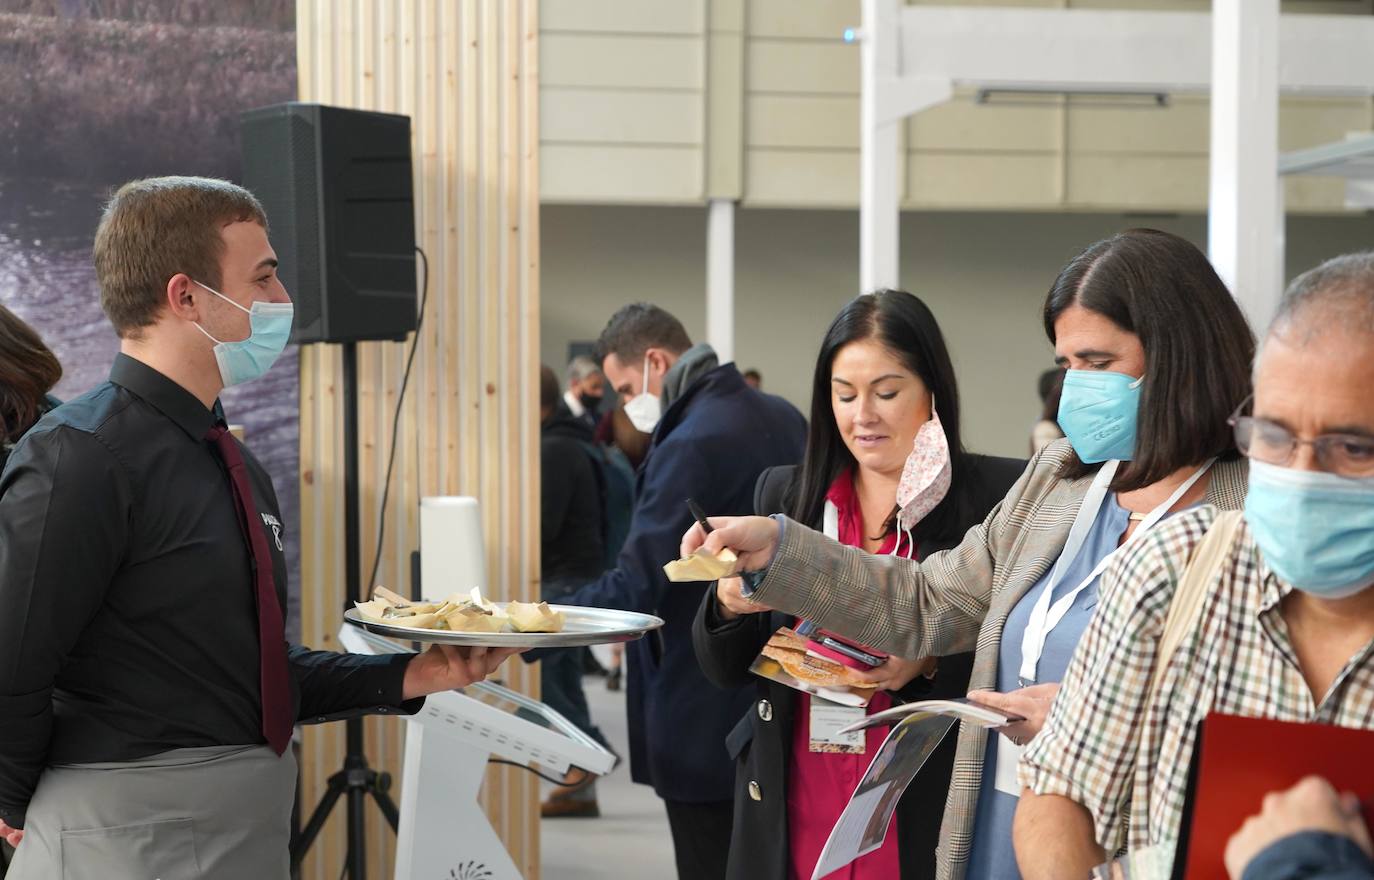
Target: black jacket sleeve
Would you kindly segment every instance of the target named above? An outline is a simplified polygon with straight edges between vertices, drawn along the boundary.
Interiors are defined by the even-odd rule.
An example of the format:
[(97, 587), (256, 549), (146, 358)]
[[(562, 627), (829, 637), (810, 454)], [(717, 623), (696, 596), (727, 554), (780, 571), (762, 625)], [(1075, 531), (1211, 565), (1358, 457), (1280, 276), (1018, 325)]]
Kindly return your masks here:
[(320, 723), (371, 714), (416, 714), (424, 704), (424, 698), (402, 701), (406, 667), (416, 655), (411, 653), (372, 656), (324, 651), (312, 651), (302, 646), (289, 646), (288, 660), (300, 694), (298, 720), (302, 723)]
[[(693, 644), (697, 659), (706, 677), (721, 688), (731, 689), (750, 683), (752, 678), (749, 668), (776, 629), (774, 615), (770, 613), (751, 614), (727, 621), (718, 614), (715, 589), (713, 584), (705, 593), (693, 625)], [(761, 474), (756, 484), (754, 505), (756, 515), (767, 515), (781, 511), (783, 496), (795, 477), (795, 465), (768, 469)]]
[(0, 646), (0, 818), (17, 829), (23, 826), (26, 808), (46, 760), (53, 723), (52, 693), (57, 675), (84, 628), (98, 611), (126, 549), (134, 501), (126, 472), (101, 441), (88, 433), (61, 426), (28, 435), (15, 449), (0, 484)]
[(1316, 831), (1297, 833), (1281, 839), (1260, 852), (1244, 869), (1241, 880), (1374, 880), (1374, 861), (1348, 837)]

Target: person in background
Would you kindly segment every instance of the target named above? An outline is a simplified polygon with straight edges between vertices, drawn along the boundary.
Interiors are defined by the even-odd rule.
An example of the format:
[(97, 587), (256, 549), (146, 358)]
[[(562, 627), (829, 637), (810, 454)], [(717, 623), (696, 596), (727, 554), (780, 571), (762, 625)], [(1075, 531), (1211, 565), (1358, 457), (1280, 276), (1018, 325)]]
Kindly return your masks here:
[(16, 445), (0, 482), (0, 713), (0, 836), (18, 847), (8, 880), (45, 880), (56, 877), (224, 877), (287, 880), (296, 765), (289, 746), (294, 725), (374, 713), (414, 713), (429, 693), (465, 686), (492, 672), (510, 651), (436, 646), (421, 654), (371, 656), (318, 652), (287, 644), (283, 623), (287, 589), (281, 514), (269, 475), (247, 448), (226, 431), (220, 391), (264, 374), (283, 350), (291, 331), (293, 308), (278, 276), (262, 207), (248, 191), (222, 180), (173, 176), (128, 182), (109, 201), (95, 235), (94, 260), (102, 306), (121, 341), (108, 381), (45, 415)]
[(745, 383), (756, 390), (762, 390), (762, 377), (760, 372), (756, 369), (749, 369), (744, 372), (743, 376)]
[(1229, 840), (1225, 852), (1225, 861), (1231, 880), (1374, 880), (1374, 848), (1359, 797), (1349, 793), (1341, 794), (1324, 778), (1307, 777), (1288, 790), (1271, 794), (1264, 799), (1261, 812), (1249, 818)]
[(684, 880), (713, 880), (723, 877), (731, 835), (733, 768), (724, 745), (726, 736), (751, 701), (751, 689), (716, 690), (704, 676), (693, 654), (691, 630), (706, 584), (669, 584), (662, 565), (676, 557), (681, 534), (693, 518), (685, 500), (692, 498), (706, 511), (743, 513), (751, 509), (753, 485), (765, 469), (801, 460), (806, 427), (800, 412), (782, 399), (749, 389), (733, 364), (720, 364), (710, 345), (693, 345), (681, 323), (666, 310), (641, 302), (621, 309), (610, 319), (597, 344), (597, 358), (635, 428), (653, 438), (639, 471), (631, 531), (615, 568), (566, 598), (564, 602), (656, 614), (666, 621), (661, 631), (628, 645), (627, 706), (633, 779), (652, 786), (666, 806), (679, 875)]
[[(1251, 463), (1243, 518), (1206, 506), (1177, 517), (1120, 556), (1104, 576), (1103, 597), (1039, 739), (1032, 744), (1019, 771), (1024, 793), (1016, 819), (1017, 858), (1028, 879), (1081, 876), (1121, 848), (1172, 847), (1178, 839), (1198, 725), (1210, 712), (1374, 730), (1374, 396), (1374, 252), (1335, 258), (1293, 280), (1256, 358), (1253, 414), (1238, 406), (1231, 420), (1236, 443)], [(1165, 615), (1193, 552), (1216, 523), (1228, 542), (1220, 565), (1209, 571), (1193, 621), (1166, 667), (1155, 670)]]
[[(565, 596), (604, 571), (605, 525), (602, 504), (604, 490), (591, 452), (592, 432), (588, 425), (559, 405), (558, 378), (548, 366), (541, 366), (541, 550), (542, 566), (541, 599), (560, 604)], [(591, 719), (583, 687), (581, 648), (566, 648), (548, 652), (541, 658), (541, 699), (609, 750), (610, 744)], [(594, 776), (580, 772), (574, 780), (554, 790), (541, 807), (545, 817), (575, 816), (592, 817), (599, 815)]]
[(970, 681), (974, 698), (1023, 719), (991, 735), (981, 727), (962, 725), (937, 858), (937, 878), (1008, 880), (1018, 877), (1012, 845), (1012, 822), (1020, 789), (1014, 781), (1020, 750), (1038, 733), (1081, 634), (1096, 610), (1098, 575), (1118, 549), (1164, 517), (1202, 502), (1236, 510), (1244, 500), (1246, 470), (1225, 419), (1249, 394), (1254, 338), (1235, 300), (1200, 250), (1175, 234), (1137, 228), (1095, 243), (1069, 263), (1051, 286), (1043, 311), (1044, 328), (1066, 373), (1059, 420), (1069, 436), (1041, 452), (999, 506), (955, 548), (912, 562), (844, 547), (790, 518), (719, 519), (709, 537), (697, 526), (684, 535), (682, 552), (731, 546), (740, 556), (740, 571), (766, 571), (752, 594), (755, 609), (782, 609), (857, 641), (902, 657), (940, 656), (978, 648)]
[(61, 378), (62, 370), (60, 363), (34, 330), (6, 307), (0, 304), (0, 474), (4, 471), (5, 465), (16, 443), (39, 418), (59, 403), (49, 393)]
[(595, 429), (598, 424), (600, 407), (603, 399), (605, 378), (601, 370), (592, 358), (585, 356), (579, 356), (572, 359), (568, 365), (566, 374), (567, 386), (562, 399), (563, 404), (572, 416), (585, 422), (590, 429)]
[[(763, 474), (755, 491), (755, 514), (785, 513), (817, 529), (828, 523), (828, 534), (847, 545), (918, 560), (958, 544), (967, 530), (985, 518), (1023, 472), (1026, 462), (965, 453), (961, 440), (959, 395), (953, 367), (937, 319), (920, 299), (903, 291), (883, 290), (853, 299), (836, 317), (823, 339), (814, 372), (809, 436), (803, 465), (770, 469)], [(756, 614), (724, 604), (708, 589), (694, 627), (697, 656), (709, 679), (726, 688), (753, 683), (760, 701), (746, 712), (728, 740), (737, 761), (734, 826), (728, 871), (732, 880), (786, 880), (810, 877), (830, 832), (890, 728), (869, 728), (863, 745), (832, 752), (811, 732), (811, 696), (750, 674), (751, 664), (778, 627), (798, 625), (792, 616)], [(932, 754), (901, 801), (883, 847), (830, 876), (833, 880), (922, 880), (933, 876), (941, 813), (953, 766), (954, 742), (950, 737)], [(853, 720), (888, 708), (896, 702), (961, 697), (967, 692), (972, 653), (936, 658), (891, 658), (862, 677), (882, 688)], [(914, 479), (905, 493), (899, 487), (907, 471)]]
[(1042, 411), (1040, 419), (1032, 428), (1030, 443), (1030, 451), (1033, 456), (1055, 441), (1065, 436), (1058, 423), (1058, 413), (1063, 386), (1065, 371), (1062, 367), (1046, 371), (1040, 375), (1039, 390), (1042, 403)]

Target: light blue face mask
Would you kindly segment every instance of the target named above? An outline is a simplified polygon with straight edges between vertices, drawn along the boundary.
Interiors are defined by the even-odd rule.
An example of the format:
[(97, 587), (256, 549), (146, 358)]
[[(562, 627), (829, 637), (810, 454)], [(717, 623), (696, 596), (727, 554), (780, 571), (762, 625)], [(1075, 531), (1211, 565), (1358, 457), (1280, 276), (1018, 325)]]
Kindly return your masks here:
[(1057, 421), (1083, 463), (1098, 463), (1113, 459), (1129, 460), (1134, 456), (1142, 380), (1122, 373), (1083, 370), (1068, 370), (1064, 377)]
[(1267, 564), (1277, 575), (1296, 588), (1316, 596), (1333, 599), (1351, 596), (1374, 584), (1374, 478), (1348, 478), (1324, 472), (1289, 469), (1251, 459), (1245, 517)]
[(216, 339), (197, 323), (196, 327), (216, 344), (213, 349), (224, 386), (229, 387), (260, 377), (270, 368), (285, 348), (291, 332), (294, 312), (293, 304), (256, 301), (247, 309), (210, 287), (192, 279), (199, 286), (250, 315), (250, 336), (245, 340), (225, 342)]

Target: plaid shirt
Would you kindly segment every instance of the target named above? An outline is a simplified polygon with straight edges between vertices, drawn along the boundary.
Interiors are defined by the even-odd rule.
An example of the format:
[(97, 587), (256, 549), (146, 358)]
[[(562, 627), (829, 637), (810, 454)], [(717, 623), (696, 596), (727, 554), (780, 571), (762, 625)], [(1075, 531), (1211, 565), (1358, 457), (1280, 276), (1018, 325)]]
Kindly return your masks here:
[(1078, 802), (1093, 814), (1098, 842), (1109, 852), (1176, 841), (1198, 722), (1210, 712), (1369, 729), (1374, 727), (1374, 642), (1350, 659), (1318, 705), (1303, 677), (1279, 605), (1292, 589), (1268, 569), (1245, 523), (1240, 524), (1231, 552), (1209, 585), (1199, 616), (1164, 672), (1154, 704), (1147, 706), (1158, 644), (1175, 588), (1192, 553), (1215, 518), (1215, 508), (1205, 507), (1173, 517), (1112, 564), (1103, 575), (1098, 610), (1079, 646), (1044, 728), (1026, 751), (1019, 772), (1020, 783), (1039, 794), (1059, 794)]

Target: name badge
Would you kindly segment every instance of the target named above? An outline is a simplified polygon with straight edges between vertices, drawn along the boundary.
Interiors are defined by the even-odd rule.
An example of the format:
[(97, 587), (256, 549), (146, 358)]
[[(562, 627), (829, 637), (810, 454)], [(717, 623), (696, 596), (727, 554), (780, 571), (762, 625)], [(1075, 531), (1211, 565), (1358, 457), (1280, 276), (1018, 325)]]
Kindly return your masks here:
[(863, 719), (867, 713), (864, 708), (844, 706), (813, 696), (810, 701), (809, 736), (809, 752), (864, 755), (866, 743), (864, 730), (843, 735), (839, 731)]
[(1006, 735), (999, 734), (997, 761), (995, 771), (995, 787), (997, 791), (1020, 798), (1022, 789), (1017, 780), (1017, 770), (1025, 747), (1014, 744)]

